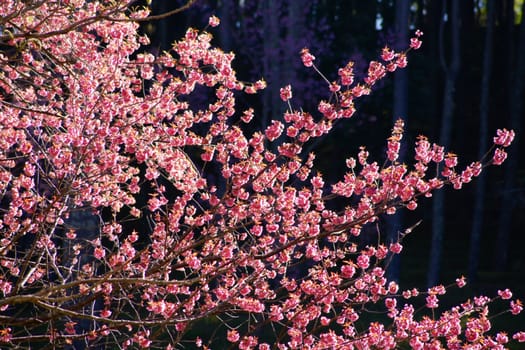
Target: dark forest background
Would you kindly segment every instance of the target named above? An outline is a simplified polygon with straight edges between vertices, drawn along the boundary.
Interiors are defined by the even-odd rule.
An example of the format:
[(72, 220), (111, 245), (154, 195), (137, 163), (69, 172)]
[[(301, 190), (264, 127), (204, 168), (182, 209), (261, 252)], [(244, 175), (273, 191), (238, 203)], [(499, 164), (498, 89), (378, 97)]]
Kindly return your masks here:
[[(384, 159), (385, 144), (394, 120), (402, 116), (406, 124), (404, 157), (410, 164), (412, 144), (421, 133), (460, 156), (463, 166), (482, 157), (489, 148), (496, 128), (516, 129), (517, 136), (504, 167), (490, 168), (461, 191), (441, 190), (430, 200), (422, 201), (417, 211), (384, 218), (380, 228), (381, 235), (392, 238), (400, 231), (422, 219), (421, 224), (406, 238), (404, 255), (389, 268), (390, 277), (401, 281), (402, 287), (424, 286), (450, 282), (460, 275), (468, 276), (470, 291), (492, 293), (496, 288), (511, 287), (521, 298), (525, 297), (525, 170), (523, 137), (525, 64), (525, 24), (522, 18), (525, 8), (524, 0), (417, 0), (312, 0), (308, 1), (262, 0), (226, 0), (216, 1), (196, 0), (188, 10), (164, 20), (147, 23), (142, 28), (153, 38), (149, 50), (156, 52), (169, 48), (172, 42), (183, 35), (187, 27), (205, 28), (210, 14), (221, 18), (221, 26), (211, 29), (215, 44), (227, 51), (236, 52), (234, 65), (241, 80), (254, 81), (263, 77), (269, 85), (264, 93), (239, 102), (256, 108), (258, 125), (262, 127), (274, 118), (279, 118), (286, 106), (279, 100), (279, 88), (291, 83), (294, 90), (293, 107), (314, 110), (318, 100), (327, 96), (326, 84), (313, 70), (302, 67), (299, 52), (305, 46), (317, 57), (316, 64), (329, 80), (337, 78), (337, 68), (354, 59), (357, 72), (364, 73), (369, 60), (377, 59), (384, 45), (404, 50), (416, 28), (424, 32), (422, 50), (410, 53), (408, 68), (385, 79), (370, 97), (360, 100), (356, 116), (339, 124), (333, 134), (311, 146), (317, 153), (316, 167), (329, 179), (334, 180), (345, 173), (344, 160), (357, 153), (359, 146), (366, 145), (378, 161)], [(187, 1), (153, 0), (150, 6), (154, 14), (161, 14), (184, 5)]]

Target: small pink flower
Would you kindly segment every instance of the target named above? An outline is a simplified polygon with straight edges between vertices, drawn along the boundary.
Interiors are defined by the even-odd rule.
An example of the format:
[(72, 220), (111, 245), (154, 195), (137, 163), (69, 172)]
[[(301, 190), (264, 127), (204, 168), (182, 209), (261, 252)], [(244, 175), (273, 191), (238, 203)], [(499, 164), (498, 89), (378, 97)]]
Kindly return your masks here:
[(397, 254), (401, 253), (403, 246), (398, 242), (391, 244), (389, 250), (394, 253)]
[(428, 295), (426, 298), (426, 306), (429, 308), (437, 308), (438, 306), (438, 299), (436, 295)]
[(280, 98), (285, 102), (291, 99), (292, 97), (292, 93), (291, 86), (289, 85), (286, 86), (280, 89)]
[(356, 270), (354, 266), (352, 265), (343, 265), (341, 268), (341, 273), (342, 277), (347, 278), (351, 278), (355, 274)]
[(518, 300), (510, 302), (511, 312), (514, 315), (518, 315), (523, 310), (523, 306), (520, 300), (518, 298)]
[(365, 255), (359, 255), (361, 256), (357, 257), (357, 264), (360, 268), (365, 269), (369, 268), (370, 260), (369, 256)]
[(152, 342), (152, 341), (148, 339), (149, 335), (149, 330), (147, 331), (141, 331), (136, 334), (135, 335), (133, 338), (134, 341), (138, 343), (140, 347), (145, 348), (149, 348)]
[(496, 145), (500, 145), (504, 147), (508, 147), (512, 142), (515, 136), (515, 134), (513, 130), (502, 129), (498, 129), (497, 131), (497, 135), (498, 136), (494, 137), (493, 141)]
[(351, 60), (345, 67), (339, 69), (338, 72), (341, 81), (341, 85), (348, 86), (354, 83), (353, 65), (354, 64)]
[(66, 237), (69, 239), (75, 239), (76, 237), (76, 235), (75, 230), (71, 229), (67, 231)]
[(201, 338), (199, 337), (198, 336), (195, 340), (195, 345), (198, 347), (202, 347), (202, 345), (203, 343)]
[(506, 290), (498, 290), (498, 295), (503, 299), (508, 299), (512, 298), (512, 292), (508, 289), (504, 289)]
[(75, 325), (78, 323), (70, 321), (72, 322), (66, 322), (65, 325), (65, 331), (67, 334), (72, 335), (76, 334)]
[(315, 61), (315, 56), (311, 54), (307, 48), (303, 48), (301, 51), (301, 58), (304, 65), (304, 66), (309, 67), (311, 67), (313, 64), (314, 59)]
[(393, 50), (389, 49), (388, 47), (384, 47), (382, 50), (381, 57), (384, 61), (388, 61), (387, 62), (392, 60), (395, 58), (395, 54)]
[(129, 242), (133, 243), (137, 241), (139, 237), (138, 236), (137, 232), (135, 231), (133, 231), (128, 237)]
[(354, 86), (351, 91), (353, 96), (355, 97), (359, 97), (363, 95), (368, 95), (370, 90), (366, 87), (360, 84), (359, 84), (355, 86)]
[(385, 305), (388, 309), (392, 309), (396, 307), (397, 306), (397, 302), (396, 299), (392, 298), (386, 298), (385, 301)]
[(456, 279), (456, 285), (460, 288), (464, 287), (466, 284), (466, 278), (464, 276), (460, 276), (462, 277)]
[(235, 330), (228, 330), (227, 335), (227, 339), (228, 341), (233, 343), (237, 342), (240, 338), (239, 333)]
[(4, 343), (8, 343), (11, 341), (12, 337), (12, 329), (9, 327), (8, 327), (0, 330), (0, 341)]
[(493, 158), (493, 164), (496, 165), (500, 165), (504, 162), (507, 157), (507, 153), (502, 149), (501, 148), (497, 148), (495, 151)]
[(110, 316), (111, 316), (112, 312), (110, 310), (106, 309), (105, 309), (101, 311), (100, 314), (101, 317), (106, 318)]
[(276, 120), (273, 120), (271, 125), (266, 128), (265, 134), (269, 141), (273, 141), (277, 139), (282, 133), (284, 129), (284, 125), (280, 122)]
[(329, 87), (330, 91), (333, 93), (340, 91), (341, 87), (340, 85), (335, 82), (332, 82)]
[(406, 208), (410, 210), (415, 210), (417, 207), (417, 202), (413, 200), (411, 201), (406, 204)]
[(215, 16), (211, 16), (209, 19), (209, 26), (213, 27), (217, 27), (220, 23), (220, 22), (219, 18)]
[(404, 68), (406, 67), (408, 62), (407, 63), (407, 58), (405, 54), (399, 54), (396, 60), (396, 65), (400, 68)]
[(105, 253), (104, 249), (100, 247), (96, 247), (94, 250), (94, 257), (98, 259), (102, 259), (105, 255)]
[(498, 332), (496, 336), (496, 341), (500, 344), (504, 344), (508, 343), (508, 338), (507, 334), (503, 332)]
[(513, 339), (516, 340), (521, 343), (521, 342), (525, 342), (525, 332), (521, 331), (519, 332), (518, 332), (513, 335)]
[(392, 281), (390, 281), (388, 287), (388, 292), (391, 294), (395, 294), (397, 293), (399, 289), (399, 285), (396, 282)]
[(413, 49), (419, 49), (421, 47), (422, 41), (417, 38), (411, 38), (410, 41), (410, 47)]
[(253, 119), (254, 115), (254, 111), (253, 108), (249, 108), (249, 109), (244, 111), (242, 117), (241, 115), (241, 119), (244, 123), (248, 123)]

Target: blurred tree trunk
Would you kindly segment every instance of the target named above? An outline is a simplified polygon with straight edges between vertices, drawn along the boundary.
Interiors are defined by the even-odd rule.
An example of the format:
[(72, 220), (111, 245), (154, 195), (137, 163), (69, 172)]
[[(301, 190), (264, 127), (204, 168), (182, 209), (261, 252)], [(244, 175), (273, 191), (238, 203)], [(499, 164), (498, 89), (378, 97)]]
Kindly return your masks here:
[[(507, 2), (507, 31), (506, 35), (508, 39), (508, 62), (507, 66), (508, 74), (508, 99), (510, 117), (509, 126), (516, 131), (517, 136), (515, 141), (508, 151), (508, 158), (504, 166), (505, 170), (503, 192), (499, 209), (500, 212), (494, 261), (494, 269), (502, 271), (508, 268), (508, 254), (513, 213), (516, 203), (515, 189), (516, 183), (516, 175), (518, 168), (519, 149), (520, 145), (519, 139), (522, 129), (521, 120), (523, 113), (523, 100), (525, 72), (525, 22), (522, 18), (519, 28), (518, 46), (514, 57), (514, 30), (513, 1)], [(521, 10), (523, 15), (525, 9), (525, 1)]]
[[(455, 106), (454, 98), (456, 85), (461, 63), (460, 22), (460, 6), (459, 1), (452, 0), (450, 12), (447, 9), (447, 0), (442, 3), (442, 10), (440, 32), (440, 55), (441, 65), (445, 75), (445, 83), (443, 95), (443, 102), (439, 143), (445, 147), (449, 147), (452, 132), (453, 118)], [(438, 282), (441, 262), (444, 230), (444, 214), (445, 201), (443, 189), (435, 193), (433, 198), (432, 229), (432, 234), (429, 264), (427, 276), (427, 286), (433, 286)], [(449, 62), (447, 63), (445, 52), (444, 34), (446, 23), (450, 23), (450, 47)]]
[[(168, 34), (168, 30), (169, 26), (167, 18), (153, 22), (150, 22), (143, 25), (145, 31), (152, 39), (152, 49), (154, 53), (160, 52), (169, 48), (170, 42), (170, 38)], [(170, 11), (167, 3), (163, 1), (153, 1), (150, 6), (152, 12), (155, 16)]]
[[(403, 118), (406, 124), (408, 120), (408, 73), (406, 69), (401, 69), (395, 71), (394, 78), (393, 105), (393, 114), (394, 122), (399, 118)], [(405, 48), (409, 40), (408, 36), (409, 24), (410, 4), (410, 0), (396, 0), (395, 17), (395, 41), (394, 48), (398, 51)], [(395, 214), (387, 217), (387, 243), (398, 241), (398, 235), (403, 229), (403, 211), (399, 211)], [(387, 271), (387, 279), (398, 281), (400, 273), (400, 255), (393, 255)], [(400, 151), (399, 162), (405, 162), (406, 147), (403, 145)]]
[(271, 120), (275, 118), (279, 115), (278, 111), (282, 109), (283, 104), (280, 98), (279, 91), (281, 83), (280, 75), (281, 69), (279, 57), (280, 57), (279, 50), (280, 51), (279, 43), (280, 39), (279, 30), (279, 22), (280, 8), (278, 0), (269, 0), (261, 2), (260, 6), (262, 6), (264, 33), (264, 40), (263, 77), (270, 83), (263, 93), (263, 113), (260, 125), (264, 130)]
[[(490, 87), (493, 59), (493, 36), (495, 20), (494, 0), (487, 0), (487, 14), (485, 38), (485, 44), (483, 57), (480, 104), (479, 129), (479, 145), (478, 158), (481, 159), (487, 150), (489, 136), (488, 129), (488, 125), (490, 93)], [(471, 233), (467, 276), (470, 283), (475, 283), (479, 262), (480, 245), (483, 226), (485, 196), (486, 180), (486, 175), (483, 171), (477, 180), (475, 189), (474, 208), (472, 220), (472, 228)]]
[(297, 77), (296, 70), (292, 62), (299, 59), (299, 52), (301, 48), (297, 47), (302, 35), (304, 34), (304, 10), (305, 5), (297, 1), (291, 1), (287, 4), (288, 8), (288, 18), (286, 22), (286, 40), (283, 49), (283, 56), (289, 59), (284, 61), (283, 70), (283, 78), (282, 85), (291, 84), (297, 81)]
[[(81, 246), (88, 241), (93, 241), (100, 237), (100, 228), (102, 224), (100, 217), (89, 209), (85, 208), (81, 208), (71, 211), (69, 216), (65, 222), (67, 229), (73, 230), (76, 234), (76, 239), (64, 239), (64, 253), (62, 257), (65, 266), (72, 263), (76, 260), (72, 268), (75, 269), (91, 263), (94, 259), (92, 252), (85, 249), (81, 250), (79, 254), (74, 253), (76, 245)], [(77, 350), (90, 349), (101, 350), (107, 348), (102, 344), (88, 344), (87, 340), (83, 338), (79, 338), (78, 340), (74, 340), (72, 345), (64, 348)], [(87, 333), (92, 330), (94, 321), (87, 319), (73, 319), (77, 324), (77, 329), (83, 333)], [(103, 308), (101, 300), (95, 300), (90, 303), (83, 306), (85, 314), (96, 313)], [(75, 280), (76, 276), (74, 273), (70, 280)]]
[(218, 14), (217, 14), (220, 19), (221, 23), (219, 27), (219, 36), (220, 46), (223, 50), (227, 52), (233, 50), (232, 39), (232, 34), (234, 26), (233, 23), (233, 17), (236, 12), (235, 5), (232, 0), (220, 0), (217, 7), (218, 9)]

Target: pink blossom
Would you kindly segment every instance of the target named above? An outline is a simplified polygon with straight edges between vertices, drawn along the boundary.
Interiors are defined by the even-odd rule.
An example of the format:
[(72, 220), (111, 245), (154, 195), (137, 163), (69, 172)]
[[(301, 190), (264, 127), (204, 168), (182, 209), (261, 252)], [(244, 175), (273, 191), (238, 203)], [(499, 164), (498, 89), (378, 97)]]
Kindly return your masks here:
[(219, 25), (220, 23), (220, 22), (219, 18), (215, 16), (211, 16), (209, 19), (209, 24), (211, 27), (215, 27)]
[(508, 337), (506, 333), (502, 332), (498, 332), (496, 336), (496, 341), (500, 344), (504, 344), (508, 343)]
[(519, 300), (511, 301), (510, 303), (511, 314), (516, 315), (520, 314), (523, 309), (523, 306), (520, 300), (518, 299)]
[(521, 342), (525, 342), (525, 332), (518, 332), (513, 335), (513, 339), (514, 339), (521, 343)]
[(105, 309), (100, 312), (100, 316), (106, 318), (111, 316), (112, 312), (110, 310), (106, 309)]
[(70, 321), (71, 322), (66, 322), (65, 327), (66, 327), (65, 330), (66, 333), (72, 335), (76, 334), (75, 325), (78, 323), (74, 322)]
[(354, 80), (353, 65), (354, 63), (350, 61), (345, 67), (341, 68), (339, 68), (338, 72), (339, 78), (340, 76), (341, 84), (344, 86), (348, 86), (353, 84)]
[(500, 148), (496, 148), (493, 158), (493, 164), (496, 165), (500, 165), (504, 162), (507, 157), (507, 153), (502, 149)]
[(427, 296), (425, 300), (426, 300), (426, 306), (429, 308), (437, 308), (438, 306), (438, 299), (436, 295), (430, 294), (432, 295)]
[(385, 61), (390, 61), (394, 59), (395, 55), (394, 51), (387, 47), (385, 47), (382, 49), (381, 58)]
[(278, 121), (274, 120), (270, 126), (266, 129), (265, 133), (267, 137), (270, 141), (273, 141), (279, 137), (282, 133), (284, 129), (284, 127), (282, 123)]
[(497, 136), (493, 138), (493, 140), (494, 144), (503, 146), (504, 147), (508, 147), (512, 142), (515, 136), (515, 134), (513, 130), (502, 129), (498, 129), (497, 132)]
[(503, 299), (508, 299), (512, 298), (512, 292), (508, 289), (504, 289), (506, 290), (498, 290), (498, 295)]
[(367, 269), (369, 266), (369, 261), (370, 261), (368, 256), (366, 255), (359, 255), (357, 259), (357, 265), (362, 269)]
[[(460, 169), (457, 156), (421, 135), (401, 163), (399, 159), (405, 140), (403, 120), (396, 121), (380, 159), (363, 147), (346, 161), (345, 173), (333, 181), (316, 171), (315, 154), (305, 154), (308, 148), (333, 131), (338, 119), (354, 116), (360, 97), (370, 94), (377, 82), (408, 63), (407, 53), (421, 46), (419, 29), (405, 51), (396, 52), (386, 46), (368, 66), (365, 78), (358, 81), (352, 61), (326, 75), (338, 77), (324, 86), (327, 99), (313, 102), (313, 112), (291, 104), (292, 85), (279, 90), (288, 110), (264, 127), (243, 125), (255, 119), (255, 109), (245, 97), (267, 87), (265, 81), (241, 82), (232, 64), (235, 56), (216, 47), (211, 33), (192, 29), (161, 54), (144, 48), (150, 41), (133, 19), (147, 19), (149, 10), (132, 7), (125, 1), (72, 0), (38, 5), (7, 1), (0, 11), (7, 22), (6, 51), (0, 54), (0, 90), (8, 103), (0, 104), (0, 189), (4, 197), (0, 220), (0, 290), (5, 298), (0, 310), (10, 328), (0, 329), (0, 339), (8, 347), (30, 339), (45, 339), (62, 344), (72, 340), (107, 343), (109, 347), (171, 349), (182, 346), (211, 347), (222, 337), (240, 349), (393, 349), (403, 344), (418, 349), (503, 348), (511, 339), (505, 332), (491, 331), (492, 302), (496, 299), (509, 299), (509, 314), (520, 314), (523, 305), (504, 289), (494, 298), (479, 296), (448, 310), (440, 310), (438, 297), (447, 291), (442, 284), (428, 289), (423, 303), (416, 288), (403, 291), (385, 272), (391, 254), (401, 254), (403, 233), (396, 242), (380, 243), (367, 234), (382, 227), (384, 215), (417, 208), (419, 197), (431, 197), (435, 189), (448, 186), (458, 189), (481, 173), (490, 160), (472, 161)], [(502, 164), (515, 133), (501, 128), (493, 140), (496, 146), (492, 164)], [(20, 320), (10, 320), (10, 315), (22, 315), (27, 302), (35, 302), (34, 316), (64, 327), (31, 327)], [(85, 227), (76, 227), (76, 213), (91, 216), (96, 239), (80, 237)], [(190, 328), (211, 316), (219, 322), (214, 330)], [(320, 73), (308, 48), (301, 51), (302, 63)], [(81, 333), (72, 319), (92, 319), (90, 331)], [(193, 105), (195, 90), (210, 98)], [(210, 16), (207, 28), (219, 25), (219, 18)], [(172, 336), (157, 336), (167, 325)], [(525, 342), (522, 331), (511, 338)], [(34, 244), (21, 244), (27, 237), (34, 237)], [(415, 311), (422, 303), (433, 310)], [(384, 315), (375, 320), (371, 309)], [(88, 307), (95, 298), (101, 307)], [(464, 277), (455, 281), (462, 288)], [(258, 334), (268, 343), (259, 343)]]
[(464, 276), (460, 276), (462, 277), (456, 279), (456, 285), (460, 288), (464, 287), (466, 284), (466, 278)]
[(400, 68), (404, 68), (406, 67), (408, 63), (407, 62), (407, 58), (405, 54), (399, 54), (397, 57), (396, 61), (396, 65)]
[(410, 41), (410, 48), (415, 49), (419, 49), (421, 47), (422, 41), (417, 38), (411, 38)]
[(311, 67), (313, 64), (314, 59), (315, 61), (315, 56), (312, 55), (307, 48), (303, 48), (301, 51), (301, 58), (303, 63), (305, 67)]
[(135, 342), (142, 348), (149, 348), (152, 342), (152, 341), (148, 339), (150, 331), (139, 331), (138, 333), (134, 335), (133, 340)]
[(95, 247), (94, 252), (93, 254), (96, 259), (102, 259), (105, 255), (105, 250), (103, 248), (99, 247)]
[(0, 341), (4, 343), (10, 343), (12, 338), (12, 329), (9, 327), (8, 327), (0, 330)]
[(235, 330), (228, 330), (227, 335), (227, 340), (230, 342), (234, 343), (238, 341), (239, 341), (240, 337), (238, 332)]
[(356, 270), (354, 266), (352, 265), (343, 265), (341, 268), (341, 272), (343, 277), (347, 278), (351, 278), (355, 274)]
[(389, 250), (394, 253), (396, 254), (400, 254), (403, 248), (403, 246), (398, 242), (396, 242), (391, 244)]

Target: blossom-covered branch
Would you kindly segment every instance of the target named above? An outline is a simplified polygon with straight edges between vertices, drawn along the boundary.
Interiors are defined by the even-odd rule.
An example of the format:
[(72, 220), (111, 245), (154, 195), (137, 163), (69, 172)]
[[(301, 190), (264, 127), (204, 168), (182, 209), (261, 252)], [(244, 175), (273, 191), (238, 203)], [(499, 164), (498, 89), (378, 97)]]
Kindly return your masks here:
[[(241, 82), (231, 65), (235, 55), (211, 46), (212, 34), (192, 29), (168, 51), (156, 56), (140, 49), (149, 39), (139, 33), (135, 18), (148, 18), (147, 9), (133, 9), (127, 1), (103, 2), (78, 0), (54, 2), (9, 2), (0, 4), (6, 49), (0, 54), (0, 293), (0, 343), (30, 349), (41, 343), (133, 348), (193, 346), (221, 348), (221, 339), (240, 349), (340, 349), (395, 348), (404, 343), (415, 349), (475, 347), (480, 344), (502, 349), (510, 338), (504, 333), (490, 333), (488, 306), (495, 298), (508, 300), (507, 312), (518, 314), (522, 307), (509, 290), (501, 291), (496, 298), (479, 297), (446, 311), (438, 312), (439, 301), (447, 288), (438, 285), (425, 291), (403, 290), (383, 274), (390, 255), (402, 252), (402, 239), (411, 229), (401, 233), (398, 242), (362, 246), (356, 238), (366, 227), (401, 208), (416, 209), (418, 199), (448, 184), (459, 190), (489, 164), (501, 165), (514, 136), (513, 131), (498, 129), (490, 159), (482, 159), (460, 169), (457, 156), (419, 136), (412, 165), (397, 162), (405, 125), (398, 119), (387, 142), (385, 162), (372, 161), (364, 146), (355, 157), (347, 159), (347, 173), (331, 185), (314, 169), (315, 154), (305, 154), (303, 147), (311, 140), (327, 134), (338, 121), (355, 115), (354, 100), (371, 93), (373, 85), (388, 74), (407, 65), (407, 52), (421, 47), (419, 30), (402, 53), (384, 47), (377, 61), (371, 61), (364, 81), (355, 81), (352, 61), (338, 70), (338, 80), (326, 82), (332, 98), (319, 102), (317, 112), (292, 108), (293, 92), (291, 85), (281, 88), (281, 99), (289, 106), (281, 121), (275, 120), (263, 130), (253, 131), (246, 127), (258, 113), (252, 108), (240, 110), (235, 100), (239, 94), (254, 94), (265, 87), (265, 81)], [(191, 98), (197, 87), (211, 93), (207, 107), (195, 106)], [(313, 54), (306, 48), (299, 54), (305, 66), (318, 71)], [(379, 320), (357, 322), (372, 309), (386, 316)], [(215, 331), (201, 331), (201, 324), (212, 324)], [(524, 332), (512, 335), (518, 341), (525, 341)], [(418, 301), (426, 307), (420, 314), (415, 311)], [(217, 17), (210, 18), (210, 27), (220, 24)]]

